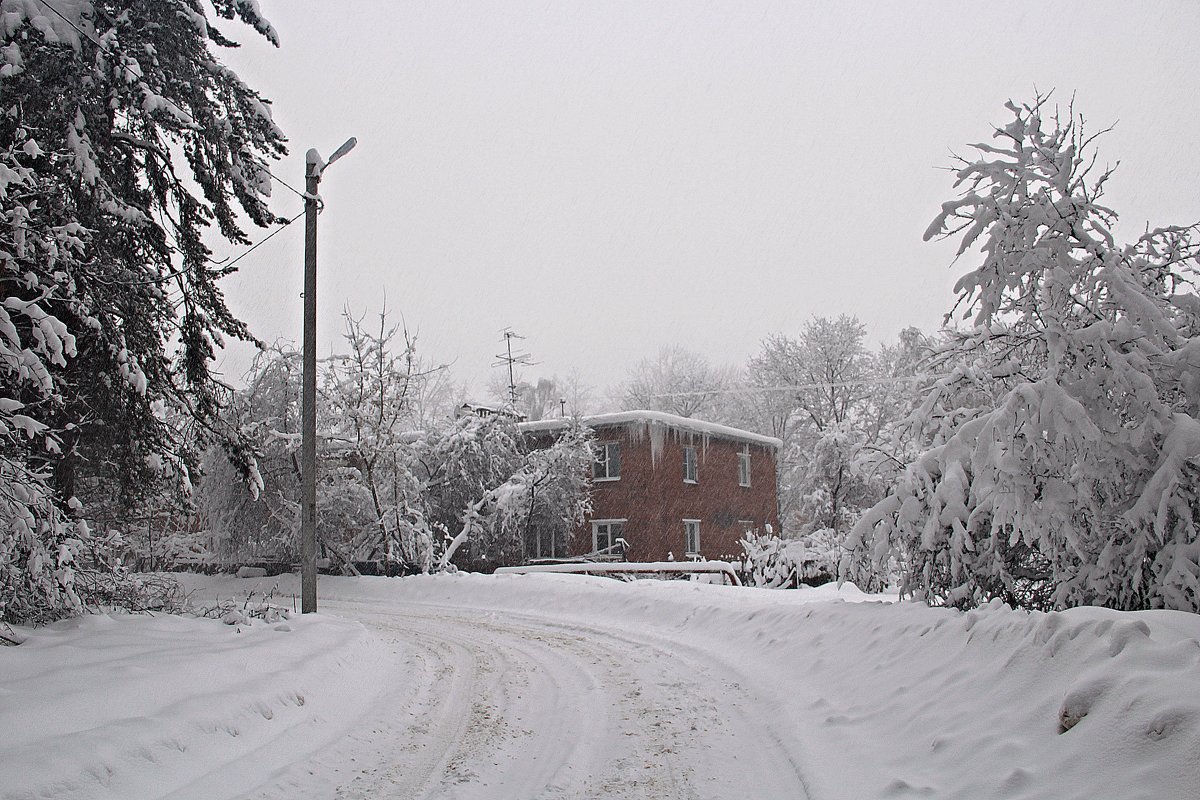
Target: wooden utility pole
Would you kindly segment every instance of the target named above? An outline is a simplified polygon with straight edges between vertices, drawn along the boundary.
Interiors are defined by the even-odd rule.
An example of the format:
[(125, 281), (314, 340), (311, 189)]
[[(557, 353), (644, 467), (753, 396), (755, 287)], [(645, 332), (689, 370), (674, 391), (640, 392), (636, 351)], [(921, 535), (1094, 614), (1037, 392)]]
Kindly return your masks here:
[(305, 237), (305, 252), (302, 378), (302, 446), (301, 461), (302, 483), (301, 552), (302, 613), (312, 613), (317, 610), (316, 573), (316, 311), (317, 282), (316, 277), (316, 254), (318, 203), (318, 188), (323, 164), (316, 149), (309, 149), (306, 159)]
[(320, 207), (318, 192), (319, 184), (324, 169), (351, 150), (357, 139), (351, 138), (336, 151), (326, 163), (314, 148), (306, 153), (304, 311), (303, 315), (302, 394), (302, 446), (301, 461), (302, 483), (301, 549), (301, 613), (312, 613), (317, 610), (316, 525), (316, 374), (317, 217)]

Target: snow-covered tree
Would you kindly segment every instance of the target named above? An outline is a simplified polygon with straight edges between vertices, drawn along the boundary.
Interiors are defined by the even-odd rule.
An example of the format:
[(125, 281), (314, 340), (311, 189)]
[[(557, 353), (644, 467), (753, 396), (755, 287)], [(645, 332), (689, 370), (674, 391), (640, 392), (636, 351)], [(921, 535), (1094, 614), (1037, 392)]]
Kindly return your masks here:
[(425, 368), (418, 360), (413, 336), (388, 323), (386, 310), (380, 313), (377, 331), (368, 331), (360, 320), (346, 311), (345, 353), (330, 358), (323, 367), (327, 446), (350, 481), (357, 483), (369, 498), (375, 524), (352, 539), (346, 556), (404, 564), (408, 568), (427, 568), (431, 557), (431, 542), (419, 516), (414, 516), (414, 500), (422, 488), (414, 474), (409, 440), (416, 434), (417, 420), (415, 402), (428, 379), (442, 371), (435, 367)]
[(258, 353), (246, 378), (247, 386), (238, 392), (224, 416), (253, 449), (257, 483), (248, 487), (223, 447), (212, 448), (204, 455), (202, 480), (197, 491), (197, 503), (206, 529), (214, 536), (220, 559), (289, 560), (297, 559), (300, 506), (300, 419), (301, 355), (288, 344), (276, 344)]
[(731, 384), (732, 375), (729, 370), (712, 366), (706, 357), (677, 345), (662, 347), (656, 358), (642, 360), (631, 369), (628, 380), (621, 390), (623, 408), (630, 410), (653, 410), (714, 421), (721, 421), (722, 392)]
[(1098, 169), (1091, 136), (1072, 107), (1062, 114), (1043, 96), (1026, 105), (1007, 104), (1012, 119), (994, 132), (993, 142), (974, 145), (979, 157), (962, 160), (956, 175), (962, 194), (946, 203), (927, 231), (926, 238), (959, 236), (959, 254), (978, 253), (979, 263), (959, 280), (957, 309), (971, 326), (948, 340), (947, 374), (934, 382), (913, 420), (931, 446), (908, 466), (892, 494), (868, 512), (854, 529), (853, 544), (879, 561), (895, 554), (905, 566), (904, 590), (931, 600), (968, 606), (994, 597), (1041, 608), (1096, 603), (1123, 609), (1161, 607), (1200, 611), (1200, 305), (1194, 286), (1197, 264), (1196, 227), (1151, 228), (1131, 243), (1118, 243), (1113, 231), (1118, 215), (1100, 202), (1111, 169)]
[(751, 384), (762, 389), (761, 398), (770, 417), (772, 432), (784, 441), (782, 472), (782, 517), (789, 532), (804, 533), (827, 528), (846, 531), (854, 519), (866, 488), (852, 466), (875, 421), (868, 413), (872, 394), (873, 361), (864, 341), (865, 329), (857, 319), (844, 315), (836, 319), (815, 317), (806, 323), (798, 337), (775, 334), (764, 340), (760, 352), (750, 361), (748, 370)]
[[(873, 351), (866, 346), (864, 325), (854, 317), (843, 315), (837, 318), (813, 317), (796, 336), (770, 335), (747, 366), (748, 382), (760, 391), (747, 394), (743, 407), (744, 426), (753, 428), (774, 435), (784, 441), (780, 467), (780, 514), (785, 536), (801, 538), (813, 552), (826, 550), (823, 543), (833, 540), (841, 547), (861, 512), (881, 497), (896, 470), (892, 426), (910, 407), (915, 388), (910, 378), (919, 365), (920, 333), (914, 329), (903, 333), (899, 342)], [(868, 590), (879, 589), (889, 576), (876, 570), (869, 559), (856, 558), (848, 566), (850, 579)]]
[[(265, 160), (284, 153), (283, 138), (262, 98), (219, 61), (216, 50), (234, 45), (216, 25), (222, 20), (240, 20), (274, 43), (277, 36), (251, 1), (212, 0), (210, 12), (199, 0), (57, 0), (53, 3), (0, 0), (0, 460), (6, 502), (0, 504), (0, 554), (7, 595), (27, 593), (65, 613), (78, 606), (71, 588), (72, 565), (89, 533), (80, 521), (89, 506), (114, 495), (133, 500), (169, 475), (186, 485), (197, 464), (197, 446), (212, 435), (224, 390), (208, 368), (223, 337), (249, 338), (249, 333), (227, 308), (217, 282), (228, 270), (210, 259), (203, 232), (210, 226), (231, 243), (247, 243), (238, 216), (260, 226), (276, 221), (264, 203), (271, 187)], [(19, 615), (11, 601), (1, 600), (0, 617)]]
[(567, 553), (569, 540), (591, 510), (590, 479), (594, 456), (591, 446), (592, 430), (576, 422), (546, 447), (535, 447), (527, 452), (524, 465), (510, 482), (517, 493), (513, 500), (519, 504), (519, 514), (515, 519), (517, 527), (523, 534), (524, 554), (527, 558), (563, 557)]
[[(567, 539), (583, 521), (590, 508), (591, 431), (581, 425), (573, 425), (547, 445), (530, 449), (525, 441), (518, 441), (522, 456), (516, 468), (507, 479), (472, 498), (460, 515), (461, 528), (450, 542), (440, 562), (444, 569), (462, 546), (467, 545), (471, 555), (466, 561), (476, 568), (492, 568), (524, 562), (528, 558), (562, 555), (567, 551)], [(461, 427), (481, 432), (512, 425), (502, 419), (493, 417), (490, 421), (461, 423)]]
[[(518, 378), (515, 411), (529, 421), (533, 421), (564, 416), (580, 416), (591, 412), (591, 388), (575, 371), (564, 377), (557, 375), (548, 378), (540, 377), (534, 383)], [(509, 402), (509, 387), (504, 379), (496, 375), (489, 383), (489, 395), (503, 407)]]
[(522, 447), (514, 421), (502, 415), (483, 417), (465, 415), (425, 432), (414, 444), (414, 472), (420, 485), (421, 517), (442, 553), (445, 542), (457, 537), (461, 541), (455, 551), (463, 547), (462, 566), (475, 567), (491, 561), (507, 562), (519, 551), (519, 543), (496, 539), (491, 517), (494, 501), (491, 493), (506, 482), (522, 465)]

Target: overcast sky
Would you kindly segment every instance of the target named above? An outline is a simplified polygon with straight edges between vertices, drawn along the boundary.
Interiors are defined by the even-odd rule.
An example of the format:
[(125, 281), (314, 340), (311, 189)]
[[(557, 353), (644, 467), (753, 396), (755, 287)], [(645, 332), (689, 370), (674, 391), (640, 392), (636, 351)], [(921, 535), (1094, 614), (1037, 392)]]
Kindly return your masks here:
[[(506, 325), (515, 329), (540, 365), (526, 370), (526, 378), (577, 372), (601, 390), (623, 379), (629, 366), (669, 343), (687, 346), (717, 363), (742, 364), (769, 332), (795, 333), (810, 315), (854, 314), (866, 324), (873, 342), (892, 340), (905, 325), (934, 330), (953, 301), (953, 249), (920, 236), (954, 188), (944, 167), (1006, 118), (1003, 102), (1053, 88), (1098, 127), (1119, 123), (1099, 144), (1103, 159), (1122, 162), (1107, 195), (1129, 237), (1146, 225), (1200, 220), (1198, 2), (759, 2), (658, 2), (446, 2), (259, 0), (283, 42), (277, 51), (226, 22), (246, 47), (226, 58), (245, 81), (269, 97), (293, 152), (272, 171), (293, 186), (302, 185), (304, 151), (314, 146), (326, 157), (350, 135), (359, 147), (325, 174), (319, 244), (321, 353), (335, 346), (342, 308), (376, 314), (384, 303), (420, 334), (420, 349), (483, 393)], [(225, 285), (233, 308), (262, 339), (300, 339), (303, 229), (296, 223), (249, 256)], [(274, 210), (289, 217), (303, 209), (299, 198), (277, 185)], [(236, 380), (249, 361), (246, 349), (231, 351), (222, 368)]]

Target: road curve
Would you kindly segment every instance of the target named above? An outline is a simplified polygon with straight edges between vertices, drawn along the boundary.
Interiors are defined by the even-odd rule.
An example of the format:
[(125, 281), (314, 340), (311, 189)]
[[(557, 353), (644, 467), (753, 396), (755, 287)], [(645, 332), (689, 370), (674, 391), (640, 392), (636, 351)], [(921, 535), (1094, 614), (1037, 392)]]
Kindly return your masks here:
[(563, 622), (541, 616), (432, 605), (329, 602), (330, 612), (359, 620), (391, 644), (398, 660), (394, 687), (388, 687), (372, 724), (356, 732), (330, 759), (346, 761), (353, 752), (354, 770), (338, 768), (337, 798), (503, 799), (560, 798), (809, 798), (794, 740), (780, 736), (775, 723), (743, 710), (762, 707), (732, 661), (646, 632)]

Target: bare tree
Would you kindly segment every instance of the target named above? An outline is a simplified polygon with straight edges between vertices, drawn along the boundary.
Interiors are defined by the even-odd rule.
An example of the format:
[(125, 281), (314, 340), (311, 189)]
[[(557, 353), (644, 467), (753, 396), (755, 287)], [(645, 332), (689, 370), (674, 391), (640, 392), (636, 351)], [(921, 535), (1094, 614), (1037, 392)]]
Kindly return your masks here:
[(655, 359), (643, 359), (630, 371), (629, 378), (622, 388), (622, 405), (629, 410), (641, 409), (662, 411), (685, 417), (705, 417), (711, 419), (719, 415), (723, 393), (731, 386), (733, 373), (727, 369), (714, 368), (705, 356), (676, 345), (662, 347)]

